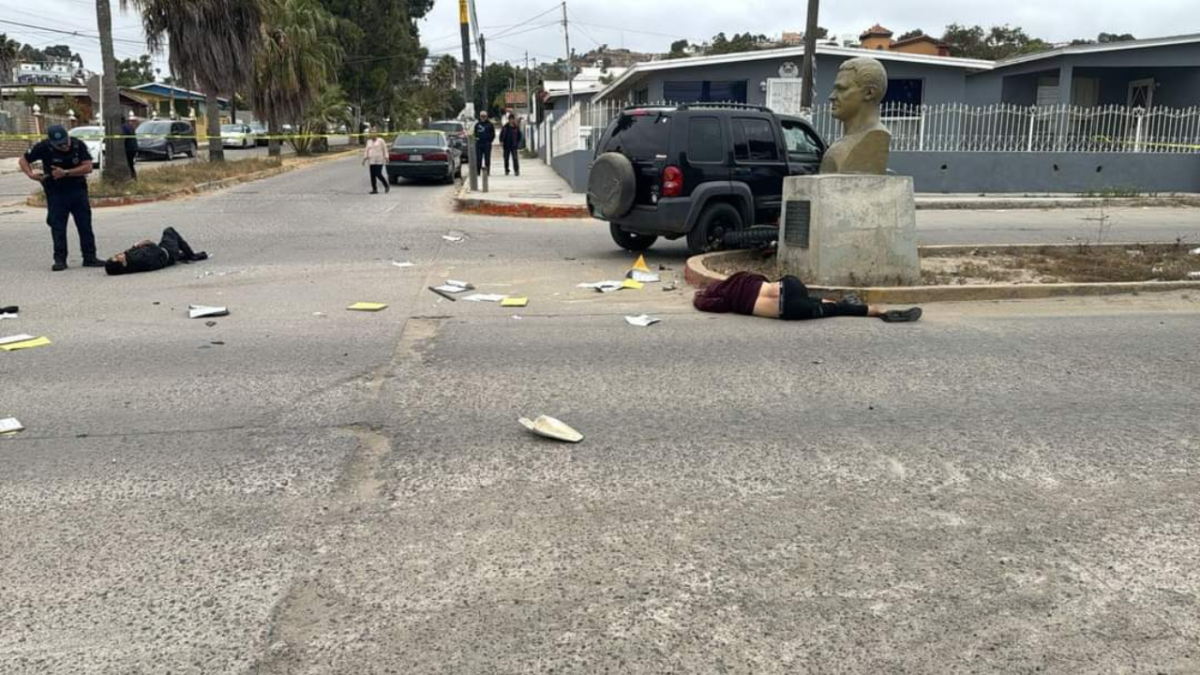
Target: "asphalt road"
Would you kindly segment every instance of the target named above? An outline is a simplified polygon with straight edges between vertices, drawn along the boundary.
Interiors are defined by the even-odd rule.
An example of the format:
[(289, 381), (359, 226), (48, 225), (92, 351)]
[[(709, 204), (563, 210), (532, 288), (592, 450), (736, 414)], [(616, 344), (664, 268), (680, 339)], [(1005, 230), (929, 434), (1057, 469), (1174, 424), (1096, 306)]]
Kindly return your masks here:
[[(801, 324), (695, 313), (686, 292), (648, 288), (603, 296), (574, 285), (619, 276), (630, 263), (598, 223), (467, 218), (449, 212), (451, 188), (409, 185), (371, 197), (357, 162), (343, 159), (193, 200), (96, 212), (101, 248), (112, 252), (172, 224), (213, 259), (151, 274), (114, 278), (76, 267), (53, 275), (42, 214), (26, 209), (0, 215), (0, 305), (21, 304), (20, 319), (0, 322), (0, 332), (46, 335), (52, 346), (0, 355), (0, 417), (17, 416), (29, 429), (0, 443), (0, 668), (4, 674), (259, 673), (1192, 673), (1200, 671), (1200, 537), (1199, 304), (1195, 293), (1065, 301), (930, 305), (922, 323), (901, 326), (848, 318)], [(423, 288), (447, 277), (473, 282), (481, 292), (529, 295), (526, 309), (443, 300)], [(526, 435), (516, 417), (557, 415), (587, 435), (579, 446), (563, 446)], [(185, 318), (188, 303), (229, 305), (213, 326)], [(670, 244), (649, 258), (679, 274), (684, 249)], [(629, 327), (621, 317), (647, 312), (664, 320), (651, 328)], [(345, 311), (355, 301), (387, 302), (378, 314)]]

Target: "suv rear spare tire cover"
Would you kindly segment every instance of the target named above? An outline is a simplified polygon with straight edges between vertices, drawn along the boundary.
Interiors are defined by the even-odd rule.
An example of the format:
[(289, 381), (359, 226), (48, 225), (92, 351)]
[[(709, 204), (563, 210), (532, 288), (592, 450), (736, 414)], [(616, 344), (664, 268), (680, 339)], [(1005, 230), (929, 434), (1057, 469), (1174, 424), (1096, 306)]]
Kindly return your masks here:
[(590, 172), (588, 184), (588, 192), (590, 201), (599, 215), (609, 219), (626, 215), (632, 208), (636, 193), (636, 179), (633, 165), (627, 157), (619, 153), (611, 152), (600, 155), (595, 161)]

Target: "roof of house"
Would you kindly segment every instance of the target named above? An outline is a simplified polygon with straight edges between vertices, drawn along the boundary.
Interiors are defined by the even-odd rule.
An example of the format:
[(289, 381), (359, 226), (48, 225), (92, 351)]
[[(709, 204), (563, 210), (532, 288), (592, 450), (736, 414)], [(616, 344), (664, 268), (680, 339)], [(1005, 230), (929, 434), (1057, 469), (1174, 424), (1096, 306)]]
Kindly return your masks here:
[[(189, 90), (183, 88), (156, 82), (151, 82), (131, 87), (130, 89), (152, 95), (162, 97), (170, 97), (173, 90), (175, 97), (186, 100), (195, 100), (202, 101), (206, 99), (206, 95), (200, 92)], [(228, 99), (222, 97), (218, 97), (219, 103), (228, 104)]]
[[(804, 46), (774, 49), (638, 63), (602, 90), (595, 98), (600, 100), (643, 75), (654, 71), (709, 66), (760, 60), (785, 59), (798, 59), (803, 57)], [(817, 44), (816, 54), (851, 57), (868, 56), (884, 61), (915, 63), (980, 71), (990, 70), (996, 65), (992, 61), (868, 49), (844, 47), (826, 44)]]
[(862, 33), (860, 37), (878, 36), (889, 37), (893, 35), (893, 32), (877, 23)]
[(945, 42), (927, 35), (918, 35), (902, 40), (898, 40), (892, 43), (891, 47), (894, 48), (920, 42), (928, 42), (939, 47), (948, 46)]
[(1200, 33), (1120, 42), (1093, 44), (1069, 45), (1042, 52), (1020, 56), (996, 62), (995, 67), (1002, 68), (1014, 65), (1063, 56), (1130, 50), (1148, 48), (1200, 43)]

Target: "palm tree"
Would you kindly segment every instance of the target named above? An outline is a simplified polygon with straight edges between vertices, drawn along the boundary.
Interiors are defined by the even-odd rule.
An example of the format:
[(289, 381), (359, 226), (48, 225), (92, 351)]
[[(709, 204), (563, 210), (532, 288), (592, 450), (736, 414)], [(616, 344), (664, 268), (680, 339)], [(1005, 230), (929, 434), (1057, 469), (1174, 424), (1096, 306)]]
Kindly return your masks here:
[(0, 84), (5, 84), (9, 82), (12, 77), (12, 72), (18, 62), (20, 53), (21, 43), (11, 39), (5, 33), (0, 33)]
[(103, 109), (105, 133), (104, 149), (105, 153), (101, 167), (103, 179), (114, 182), (128, 182), (131, 177), (124, 146), (124, 141), (114, 138), (120, 135), (123, 119), (117, 82), (117, 61), (114, 53), (112, 29), (111, 8), (109, 0), (96, 0), (98, 28), (100, 35), (103, 74), (102, 74), (100, 98), (109, 105), (99, 105)]
[(169, 43), (169, 63), (172, 73), (187, 86), (195, 85), (206, 94), (207, 128), (210, 161), (225, 161), (220, 139), (219, 92), (244, 88), (252, 82), (255, 65), (255, 48), (260, 34), (263, 16), (261, 0), (121, 0), (123, 8), (132, 4), (142, 13), (148, 48), (158, 53)]
[(254, 85), (251, 89), (250, 103), (256, 114), (266, 119), (270, 134), (269, 155), (278, 156), (281, 148), (276, 136), (283, 123), (297, 124), (303, 120), (306, 107), (336, 79), (336, 67), (342, 53), (335, 36), (336, 21), (317, 0), (267, 0), (265, 21), (256, 56)]
[(312, 139), (314, 135), (327, 133), (330, 127), (348, 121), (349, 102), (343, 90), (338, 85), (330, 85), (305, 106), (299, 130), (299, 136), (289, 140), (299, 155), (311, 154), (312, 149)]

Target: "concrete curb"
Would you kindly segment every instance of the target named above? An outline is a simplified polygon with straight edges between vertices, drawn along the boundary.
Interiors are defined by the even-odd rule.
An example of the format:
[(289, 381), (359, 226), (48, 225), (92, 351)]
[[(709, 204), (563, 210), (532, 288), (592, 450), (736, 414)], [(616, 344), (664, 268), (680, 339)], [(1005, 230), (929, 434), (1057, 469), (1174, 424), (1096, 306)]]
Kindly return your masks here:
[(544, 219), (567, 219), (590, 218), (590, 214), (584, 206), (562, 206), (525, 202), (499, 202), (487, 199), (472, 197), (456, 196), (455, 201), (455, 210), (459, 212), (491, 216)]
[[(809, 289), (824, 297), (834, 299), (853, 292), (869, 304), (897, 304), (963, 301), (981, 301), (1093, 296), (1200, 289), (1200, 281), (1176, 281), (1172, 282), (1133, 282), (1038, 284), (1013, 284), (892, 287), (843, 287), (809, 286)], [(724, 280), (729, 276), (710, 269), (705, 263), (717, 259), (734, 259), (752, 256), (753, 252), (739, 250), (714, 252), (688, 258), (684, 276), (686, 283), (701, 287)], [(942, 247), (921, 247), (922, 251), (931, 249), (946, 255), (951, 255), (958, 250), (966, 251), (986, 249), (996, 251), (1011, 247), (998, 246), (978, 247), (946, 246)], [(1046, 248), (1034, 245), (1020, 248)]]

